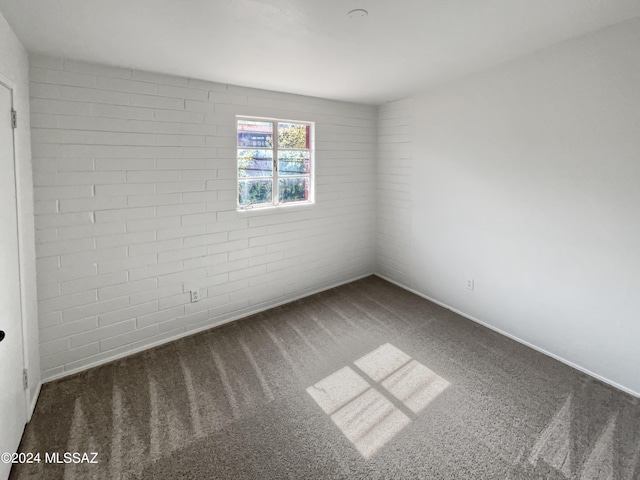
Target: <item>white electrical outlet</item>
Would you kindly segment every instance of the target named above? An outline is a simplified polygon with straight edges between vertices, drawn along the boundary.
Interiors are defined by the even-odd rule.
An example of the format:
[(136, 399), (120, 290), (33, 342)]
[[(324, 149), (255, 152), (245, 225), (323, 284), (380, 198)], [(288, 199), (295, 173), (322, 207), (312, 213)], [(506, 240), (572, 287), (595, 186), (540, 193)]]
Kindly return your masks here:
[(189, 293), (191, 293), (191, 302), (194, 303), (199, 301), (199, 294), (198, 290), (193, 290)]
[(472, 279), (467, 279), (467, 284), (466, 282), (467, 288), (467, 289), (472, 290), (474, 290), (474, 280)]

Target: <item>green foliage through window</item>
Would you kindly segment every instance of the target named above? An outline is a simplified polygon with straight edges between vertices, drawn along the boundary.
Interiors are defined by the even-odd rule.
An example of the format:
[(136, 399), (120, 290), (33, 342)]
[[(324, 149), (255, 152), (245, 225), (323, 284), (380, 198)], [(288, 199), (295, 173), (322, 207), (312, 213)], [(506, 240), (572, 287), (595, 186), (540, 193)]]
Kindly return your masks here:
[(269, 202), (272, 200), (272, 179), (267, 180), (241, 180), (238, 182), (239, 200), (239, 205), (259, 204)]
[[(237, 123), (238, 205), (242, 207), (257, 205), (275, 205), (296, 202), (305, 202), (310, 200), (311, 178), (311, 125), (302, 123), (239, 119)], [(276, 131), (278, 138), (273, 138)]]

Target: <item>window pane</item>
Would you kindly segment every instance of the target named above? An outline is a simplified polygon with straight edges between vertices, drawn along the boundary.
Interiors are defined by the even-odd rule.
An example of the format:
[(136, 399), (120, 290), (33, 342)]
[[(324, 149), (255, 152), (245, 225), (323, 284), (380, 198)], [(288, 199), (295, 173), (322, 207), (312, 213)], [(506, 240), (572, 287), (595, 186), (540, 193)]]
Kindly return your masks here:
[(237, 160), (238, 158), (238, 177), (271, 176), (273, 167), (273, 150), (250, 150), (238, 149)]
[(278, 183), (279, 189), (279, 202), (282, 203), (303, 201), (307, 201), (309, 198), (309, 177), (293, 177), (291, 178), (280, 178)]
[(278, 151), (278, 173), (283, 176), (307, 174), (310, 172), (310, 164), (309, 162), (310, 156), (309, 152), (303, 151)]
[(273, 184), (271, 179), (267, 179), (263, 180), (238, 180), (238, 199), (239, 205), (243, 205), (267, 203), (271, 203), (272, 199), (272, 186)]
[(291, 123), (278, 123), (278, 148), (290, 148), (309, 149), (310, 130), (310, 126), (308, 125)]
[(256, 147), (271, 148), (273, 145), (273, 124), (270, 122), (266, 122), (243, 120), (238, 120), (238, 147)]

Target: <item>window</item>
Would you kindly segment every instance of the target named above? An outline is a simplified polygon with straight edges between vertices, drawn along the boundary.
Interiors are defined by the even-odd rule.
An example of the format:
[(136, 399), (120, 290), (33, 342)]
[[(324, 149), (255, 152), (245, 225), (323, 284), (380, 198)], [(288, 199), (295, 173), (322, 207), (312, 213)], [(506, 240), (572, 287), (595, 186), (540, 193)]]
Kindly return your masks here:
[(312, 171), (313, 167), (313, 124), (308, 122), (289, 121), (272, 119), (237, 118), (238, 205), (239, 209), (290, 204), (313, 203)]

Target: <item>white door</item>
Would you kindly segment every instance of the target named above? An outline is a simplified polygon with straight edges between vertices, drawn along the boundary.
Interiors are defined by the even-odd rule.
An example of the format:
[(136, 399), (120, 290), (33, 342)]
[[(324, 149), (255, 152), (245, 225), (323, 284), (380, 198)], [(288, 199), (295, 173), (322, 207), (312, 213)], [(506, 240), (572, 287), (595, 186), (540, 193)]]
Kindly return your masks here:
[[(0, 372), (0, 453), (16, 451), (20, 441), (26, 421), (26, 401), (22, 378), (24, 365), (22, 327), (20, 280), (16, 200), (16, 189), (13, 133), (11, 121), (12, 91), (0, 83), (0, 332)], [(11, 465), (0, 461), (0, 479), (7, 479)]]

